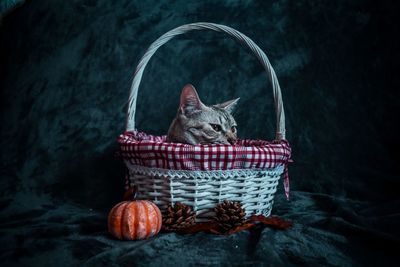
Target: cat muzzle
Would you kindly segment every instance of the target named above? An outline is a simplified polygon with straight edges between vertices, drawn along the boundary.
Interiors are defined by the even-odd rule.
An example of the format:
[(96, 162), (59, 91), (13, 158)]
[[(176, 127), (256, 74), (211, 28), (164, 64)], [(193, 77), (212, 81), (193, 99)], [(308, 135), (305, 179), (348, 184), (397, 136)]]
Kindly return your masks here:
[(237, 139), (233, 134), (228, 132), (226, 135), (227, 141), (232, 145), (234, 145), (236, 143)]

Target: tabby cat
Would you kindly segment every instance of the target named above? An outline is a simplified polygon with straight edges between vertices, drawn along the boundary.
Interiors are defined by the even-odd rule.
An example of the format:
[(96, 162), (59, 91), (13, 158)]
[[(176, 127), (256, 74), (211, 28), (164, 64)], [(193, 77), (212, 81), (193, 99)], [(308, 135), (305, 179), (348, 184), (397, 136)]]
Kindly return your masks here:
[(202, 103), (194, 87), (190, 84), (183, 87), (180, 99), (180, 105), (176, 116), (169, 128), (167, 136), (167, 142), (173, 142), (190, 144), (194, 145), (199, 144), (234, 144), (237, 140), (237, 125), (231, 113), (232, 113), (239, 99), (239, 98), (219, 104), (208, 106)]

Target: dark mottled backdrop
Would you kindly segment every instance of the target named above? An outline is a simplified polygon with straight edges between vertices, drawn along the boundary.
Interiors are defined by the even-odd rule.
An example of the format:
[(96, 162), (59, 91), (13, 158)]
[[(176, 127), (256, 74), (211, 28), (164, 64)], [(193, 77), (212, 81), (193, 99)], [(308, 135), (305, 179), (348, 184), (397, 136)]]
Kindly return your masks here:
[[(0, 24), (1, 126), (0, 234), (2, 266), (65, 265), (111, 266), (186, 265), (257, 265), (356, 266), (394, 264), (391, 248), (399, 247), (399, 199), (398, 130), (399, 84), (397, 70), (399, 66), (397, 13), (391, 1), (287, 1), (175, 1), (97, 1), (89, 0), (59, 1), (31, 0), (5, 15)], [(284, 200), (281, 187), (277, 195), (274, 213), (294, 221), (293, 230), (282, 232), (266, 229), (260, 233), (242, 233), (229, 237), (219, 237), (202, 234), (191, 236), (164, 234), (146, 241), (120, 242), (112, 239), (106, 232), (106, 216), (110, 208), (121, 199), (125, 167), (115, 155), (117, 149), (116, 138), (124, 129), (126, 102), (135, 65), (149, 44), (166, 31), (184, 23), (207, 21), (228, 25), (251, 37), (268, 55), (281, 84), (287, 120), (287, 138), (292, 143), (294, 164), (290, 166), (292, 197), (290, 203)], [(256, 59), (244, 48), (231, 39), (219, 33), (202, 31), (184, 35), (169, 42), (158, 51), (146, 69), (139, 92), (137, 120), (138, 129), (155, 134), (164, 134), (176, 111), (180, 89), (186, 82), (194, 83), (206, 104), (241, 97), (236, 116), (241, 137), (272, 139), (275, 128), (272, 94), (268, 79)]]

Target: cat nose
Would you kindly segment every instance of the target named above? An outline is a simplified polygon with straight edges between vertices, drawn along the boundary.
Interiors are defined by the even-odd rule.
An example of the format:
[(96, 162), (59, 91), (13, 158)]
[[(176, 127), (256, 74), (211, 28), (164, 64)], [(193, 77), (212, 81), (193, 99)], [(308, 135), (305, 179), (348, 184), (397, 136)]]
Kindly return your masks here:
[(227, 140), (231, 145), (232, 143), (232, 145), (236, 143), (237, 139), (238, 138), (233, 137), (235, 136), (227, 135)]

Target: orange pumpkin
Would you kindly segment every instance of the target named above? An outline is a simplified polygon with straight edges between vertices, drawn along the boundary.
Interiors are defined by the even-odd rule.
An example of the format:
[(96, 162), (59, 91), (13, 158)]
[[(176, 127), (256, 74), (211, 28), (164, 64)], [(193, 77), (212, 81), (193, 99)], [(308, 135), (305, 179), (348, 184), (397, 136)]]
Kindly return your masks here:
[(124, 201), (114, 206), (110, 212), (108, 218), (108, 227), (110, 234), (119, 239), (128, 240), (144, 239), (155, 235), (161, 230), (162, 219), (160, 210), (154, 203), (144, 200), (136, 200), (132, 201)]

